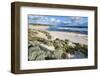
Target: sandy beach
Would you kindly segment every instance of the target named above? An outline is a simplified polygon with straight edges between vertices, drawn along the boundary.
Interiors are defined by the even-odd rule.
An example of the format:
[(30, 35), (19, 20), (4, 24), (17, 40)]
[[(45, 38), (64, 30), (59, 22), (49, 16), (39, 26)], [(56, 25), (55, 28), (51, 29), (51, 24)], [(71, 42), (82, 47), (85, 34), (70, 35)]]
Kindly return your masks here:
[(87, 45), (88, 43), (87, 37), (89, 37), (87, 35), (78, 33), (71, 32), (67, 32), (57, 31), (49, 31), (47, 30), (49, 26), (37, 26), (29, 25), (29, 28), (34, 29), (48, 31), (50, 33), (54, 40), (56, 38), (63, 39), (67, 39), (72, 42), (83, 44)]

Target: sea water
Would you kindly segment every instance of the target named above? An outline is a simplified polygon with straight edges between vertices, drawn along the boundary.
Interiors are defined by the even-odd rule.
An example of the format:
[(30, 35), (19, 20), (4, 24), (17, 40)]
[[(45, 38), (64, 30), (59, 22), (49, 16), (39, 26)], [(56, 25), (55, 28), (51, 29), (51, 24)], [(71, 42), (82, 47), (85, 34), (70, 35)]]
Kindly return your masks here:
[(84, 34), (88, 34), (88, 26), (82, 25), (76, 25), (78, 26), (74, 25), (76, 26), (66, 25), (54, 25), (56, 26), (51, 26), (47, 29), (50, 31), (56, 31), (69, 32), (75, 32)]

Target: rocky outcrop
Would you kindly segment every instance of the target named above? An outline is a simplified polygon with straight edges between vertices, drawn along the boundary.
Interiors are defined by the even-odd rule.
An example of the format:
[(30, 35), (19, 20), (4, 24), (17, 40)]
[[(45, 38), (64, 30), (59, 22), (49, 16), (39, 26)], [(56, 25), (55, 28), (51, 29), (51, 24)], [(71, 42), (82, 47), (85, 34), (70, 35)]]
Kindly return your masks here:
[(66, 40), (62, 40), (58, 38), (57, 38), (54, 40), (52, 40), (52, 36), (46, 31), (37, 30), (33, 29), (29, 29), (28, 34), (28, 59), (29, 61), (36, 60), (45, 60), (60, 59), (68, 59), (83, 58), (87, 58), (88, 56), (88, 54), (87, 45), (82, 45), (78, 43), (74, 43), (69, 41), (70, 40), (64, 39)]

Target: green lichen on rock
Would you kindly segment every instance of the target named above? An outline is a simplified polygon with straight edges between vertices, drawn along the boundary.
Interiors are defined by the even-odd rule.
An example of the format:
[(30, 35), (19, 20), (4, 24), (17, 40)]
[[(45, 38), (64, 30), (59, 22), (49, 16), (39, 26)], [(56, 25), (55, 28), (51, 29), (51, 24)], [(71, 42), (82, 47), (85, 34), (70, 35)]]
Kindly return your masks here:
[(53, 40), (52, 37), (49, 32), (45, 31), (32, 29), (28, 29), (28, 59), (29, 61), (38, 60), (46, 60), (61, 59), (65, 59), (80, 58), (87, 58), (88, 56), (88, 48), (87, 50), (88, 46), (86, 45), (82, 45), (78, 43), (74, 43), (66, 39), (64, 40), (60, 40), (62, 39), (57, 38)]

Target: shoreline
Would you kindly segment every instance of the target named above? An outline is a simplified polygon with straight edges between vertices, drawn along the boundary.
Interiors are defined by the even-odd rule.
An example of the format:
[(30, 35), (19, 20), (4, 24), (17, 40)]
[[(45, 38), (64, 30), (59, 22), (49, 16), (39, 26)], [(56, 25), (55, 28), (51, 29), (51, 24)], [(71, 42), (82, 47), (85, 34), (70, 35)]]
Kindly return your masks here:
[(33, 26), (29, 25), (29, 28), (33, 29), (46, 31), (50, 33), (50, 34), (53, 38), (54, 39), (58, 38), (61, 39), (67, 39), (72, 42), (83, 44), (88, 45), (88, 36), (87, 35), (75, 32), (69, 32), (55, 31), (49, 31), (47, 30), (49, 26), (35, 26), (31, 25)]
[(49, 31), (51, 35), (51, 36), (55, 37), (53, 39), (59, 38), (60, 39), (64, 39), (62, 40), (66, 39), (72, 42), (83, 44), (87, 45), (88, 42), (87, 37), (86, 35), (79, 34), (72, 32), (74, 33), (70, 32), (61, 32)]

